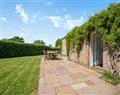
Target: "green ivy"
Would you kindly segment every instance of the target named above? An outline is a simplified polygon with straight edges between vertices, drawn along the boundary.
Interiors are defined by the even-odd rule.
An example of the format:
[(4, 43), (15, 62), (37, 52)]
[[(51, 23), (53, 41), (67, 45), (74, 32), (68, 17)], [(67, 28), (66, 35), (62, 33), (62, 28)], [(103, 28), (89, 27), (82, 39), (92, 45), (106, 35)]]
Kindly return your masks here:
[(87, 39), (89, 33), (93, 31), (95, 31), (99, 33), (103, 42), (108, 44), (109, 47), (114, 50), (116, 49), (115, 46), (119, 43), (120, 45), (120, 3), (113, 3), (115, 4), (111, 4), (106, 10), (102, 10), (102, 11), (89, 18), (89, 19), (84, 25), (77, 27), (76, 27), (69, 32), (66, 36), (66, 42), (67, 54), (68, 56), (71, 48), (75, 48), (78, 56), (79, 57), (80, 52), (82, 48), (82, 45), (85, 39)]
[(69, 59), (70, 46), (70, 31), (66, 36), (66, 48), (68, 59)]

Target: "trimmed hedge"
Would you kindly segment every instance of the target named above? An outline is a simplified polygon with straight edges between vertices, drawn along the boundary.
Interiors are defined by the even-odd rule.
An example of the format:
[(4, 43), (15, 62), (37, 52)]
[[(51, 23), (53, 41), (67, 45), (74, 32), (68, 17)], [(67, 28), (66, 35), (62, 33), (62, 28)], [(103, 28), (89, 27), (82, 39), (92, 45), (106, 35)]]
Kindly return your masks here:
[(0, 41), (0, 58), (16, 57), (25, 56), (40, 55), (44, 54), (43, 53), (43, 50), (55, 50), (55, 48), (51, 48), (47, 46), (43, 46), (31, 44), (25, 44), (12, 42)]

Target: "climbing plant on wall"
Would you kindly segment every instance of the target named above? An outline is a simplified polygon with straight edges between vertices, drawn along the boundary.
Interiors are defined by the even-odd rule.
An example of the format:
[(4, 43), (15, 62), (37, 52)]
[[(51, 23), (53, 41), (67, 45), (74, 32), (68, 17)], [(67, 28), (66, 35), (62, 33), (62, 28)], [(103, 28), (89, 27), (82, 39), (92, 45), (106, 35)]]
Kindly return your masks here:
[(116, 3), (118, 4), (113, 4), (109, 6), (107, 10), (104, 10), (98, 13), (93, 17), (90, 18), (88, 22), (88, 29), (89, 31), (92, 26), (93, 30), (94, 28), (97, 33), (98, 31), (103, 41), (104, 42), (108, 44), (108, 45), (111, 49), (115, 49), (116, 44), (120, 41), (120, 3)]
[(79, 58), (79, 54), (82, 48), (82, 44), (85, 39), (87, 38), (89, 33), (93, 31), (95, 31), (99, 33), (101, 37), (102, 41), (108, 45), (112, 51), (115, 51), (116, 49), (116, 45), (120, 44), (120, 3), (114, 3), (116, 4), (111, 4), (106, 10), (102, 10), (102, 11), (89, 18), (89, 20), (83, 25), (79, 27), (76, 27), (69, 32), (66, 36), (66, 42), (67, 54), (69, 55), (70, 48), (76, 48), (76, 51)]
[(77, 55), (79, 59), (79, 55), (82, 48), (82, 45), (84, 41), (84, 37), (83, 33), (85, 32), (83, 32), (81, 27), (80, 27), (76, 29), (76, 33), (75, 40), (76, 43), (75, 43)]
[(66, 48), (68, 59), (69, 59), (70, 46), (70, 31), (66, 36)]

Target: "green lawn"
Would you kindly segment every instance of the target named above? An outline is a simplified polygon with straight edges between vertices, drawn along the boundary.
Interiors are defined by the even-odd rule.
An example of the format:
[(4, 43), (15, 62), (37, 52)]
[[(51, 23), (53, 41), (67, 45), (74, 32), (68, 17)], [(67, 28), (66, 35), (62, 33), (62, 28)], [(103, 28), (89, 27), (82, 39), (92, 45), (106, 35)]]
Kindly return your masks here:
[(38, 80), (39, 74), (40, 57), (41, 56), (30, 56), (26, 57), (22, 57), (12, 58), (8, 58), (0, 59), (0, 95), (36, 95), (37, 93)]

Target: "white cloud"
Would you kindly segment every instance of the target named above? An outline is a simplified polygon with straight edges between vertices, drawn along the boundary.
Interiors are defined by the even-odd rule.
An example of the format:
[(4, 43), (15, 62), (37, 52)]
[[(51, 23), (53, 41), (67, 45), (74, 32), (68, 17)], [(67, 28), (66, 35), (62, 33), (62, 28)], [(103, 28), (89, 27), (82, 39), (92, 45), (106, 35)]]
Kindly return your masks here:
[(34, 14), (31, 19), (31, 22), (34, 23), (35, 23), (37, 19), (39, 16), (39, 14)]
[(20, 33), (20, 36), (23, 36), (21, 37), (25, 36), (25, 33), (21, 32), (23, 33)]
[(24, 37), (28, 34), (28, 30), (27, 32), (25, 27), (24, 27), (20, 28), (20, 30), (21, 32), (18, 33), (20, 37)]
[(67, 12), (67, 9), (65, 8), (63, 8), (63, 12)]
[(53, 2), (47, 1), (43, 4), (46, 6), (51, 7), (53, 4)]
[(52, 24), (53, 22), (54, 27), (59, 28), (63, 28), (69, 30), (75, 27), (75, 26), (79, 26), (85, 23), (85, 18), (83, 17), (77, 18), (79, 19), (74, 19), (69, 15), (65, 15), (64, 17), (58, 16), (49, 16), (48, 18), (51, 22)]
[(23, 8), (21, 4), (17, 4), (16, 7), (16, 12), (20, 14), (20, 18), (21, 17), (23, 22), (26, 24), (29, 22), (29, 17), (27, 13)]
[(81, 17), (78, 19), (67, 18), (64, 24), (64, 28), (67, 29), (71, 29), (75, 27), (75, 26), (79, 26), (83, 24), (84, 24), (85, 20), (83, 17)]
[(48, 18), (53, 24), (56, 28), (59, 28), (61, 25), (60, 26), (61, 22), (61, 17), (59, 16), (49, 16)]
[(7, 19), (4, 17), (2, 17), (2, 21), (7, 22)]

